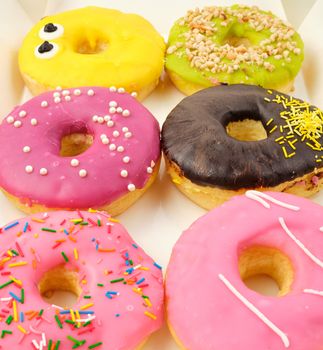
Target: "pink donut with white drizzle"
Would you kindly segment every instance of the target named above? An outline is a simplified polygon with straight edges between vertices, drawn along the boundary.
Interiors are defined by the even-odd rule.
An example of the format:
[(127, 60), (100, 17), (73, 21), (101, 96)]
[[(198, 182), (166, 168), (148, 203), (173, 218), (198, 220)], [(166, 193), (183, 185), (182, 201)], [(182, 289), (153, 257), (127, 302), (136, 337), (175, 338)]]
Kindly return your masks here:
[[(319, 350), (323, 345), (323, 207), (303, 198), (281, 193), (247, 191), (245, 196), (235, 197), (199, 219), (181, 236), (174, 248), (167, 271), (166, 292), (168, 322), (174, 336), (183, 349), (198, 350), (253, 350), (257, 349), (278, 350)], [(242, 280), (256, 274), (266, 274), (275, 279), (280, 289), (278, 296), (266, 296), (249, 289)]]
[(15, 108), (3, 121), (0, 127), (0, 187), (19, 208), (28, 213), (42, 211), (55, 208), (66, 209), (83, 209), (94, 208), (108, 211), (112, 215), (119, 214), (132, 204), (152, 183), (158, 172), (160, 156), (160, 136), (158, 123), (151, 113), (132, 96), (120, 88), (82, 87), (48, 92), (33, 98), (24, 104)]
[[(90, 211), (61, 211), (39, 214), (14, 221), (1, 228), (0, 241), (0, 350), (45, 350), (50, 349), (61, 350), (78, 349), (123, 350), (138, 349), (151, 333), (159, 329), (163, 322), (163, 285), (161, 267), (144, 252), (132, 239), (122, 225), (103, 212)], [(52, 290), (68, 290), (78, 296), (77, 303), (68, 309), (47, 302), (40, 296)]]

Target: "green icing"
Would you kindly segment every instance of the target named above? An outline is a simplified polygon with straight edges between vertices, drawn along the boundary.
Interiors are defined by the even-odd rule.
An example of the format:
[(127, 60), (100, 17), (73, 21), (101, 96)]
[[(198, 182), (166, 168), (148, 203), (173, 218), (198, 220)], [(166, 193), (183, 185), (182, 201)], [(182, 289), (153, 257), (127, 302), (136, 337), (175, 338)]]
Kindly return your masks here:
[[(284, 59), (278, 60), (271, 56), (264, 60), (274, 65), (275, 69), (271, 72), (262, 66), (254, 64), (249, 65), (243, 62), (239, 64), (239, 69), (231, 73), (223, 72), (212, 73), (211, 71), (203, 70), (191, 66), (185, 51), (185, 44), (186, 40), (182, 34), (189, 33), (189, 26), (178, 24), (184, 19), (179, 19), (173, 26), (170, 32), (168, 43), (168, 47), (175, 45), (177, 43), (183, 43), (183, 47), (178, 48), (174, 53), (166, 55), (166, 68), (170, 71), (175, 73), (187, 81), (207, 87), (215, 85), (211, 82), (215, 80), (222, 82), (233, 84), (245, 83), (246, 84), (259, 85), (265, 88), (274, 88), (282, 85), (295, 78), (299, 71), (304, 58), (304, 44), (299, 34), (295, 32), (289, 41), (295, 41), (297, 48), (301, 49), (301, 54), (290, 53), (289, 57), (292, 62), (288, 62)], [(224, 45), (230, 37), (241, 38), (245, 38), (250, 42), (251, 46), (259, 46), (262, 41), (269, 38), (272, 33), (268, 28), (258, 32), (247, 23), (240, 23), (236, 17), (231, 17), (234, 19), (226, 26), (221, 26), (222, 19), (216, 18), (212, 19), (218, 29), (216, 33), (208, 37), (218, 46)], [(272, 13), (259, 10), (260, 13), (266, 15), (276, 18)], [(232, 63), (227, 57), (223, 57), (220, 62), (228, 63)], [(240, 9), (239, 5), (234, 5), (231, 9)], [(275, 48), (278, 45), (276, 41), (271, 45)]]

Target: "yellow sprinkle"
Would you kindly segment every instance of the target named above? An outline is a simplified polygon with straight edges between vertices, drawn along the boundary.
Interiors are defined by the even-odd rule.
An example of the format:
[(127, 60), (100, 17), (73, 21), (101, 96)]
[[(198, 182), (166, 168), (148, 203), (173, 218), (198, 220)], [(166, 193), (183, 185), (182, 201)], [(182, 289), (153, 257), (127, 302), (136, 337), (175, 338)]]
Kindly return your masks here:
[(93, 303), (89, 303), (85, 305), (84, 304), (81, 308), (80, 306), (80, 310), (84, 310), (89, 308), (93, 306), (95, 304)]
[(70, 308), (70, 313), (72, 321), (75, 322), (75, 314), (73, 310), (71, 309)]
[(14, 276), (9, 276), (9, 277), (12, 281), (20, 286), (22, 286), (23, 285), (21, 280), (18, 280), (13, 277)]
[(77, 248), (74, 248), (74, 256), (75, 260), (78, 260), (79, 258), (79, 256)]
[(13, 307), (14, 321), (17, 322), (18, 322), (18, 317), (17, 304), (16, 300), (13, 300)]
[(133, 288), (133, 291), (138, 294), (141, 295), (142, 295), (142, 290), (139, 288)]
[(12, 258), (8, 257), (6, 258), (5, 258), (0, 261), (0, 265), (2, 265), (6, 262), (12, 260), (10, 259)]
[(17, 325), (17, 327), (22, 333), (27, 334), (27, 332), (21, 325)]
[(87, 210), (91, 213), (96, 213), (97, 211), (97, 210), (90, 208)]
[[(80, 320), (81, 318), (78, 310), (75, 311), (77, 319)], [(77, 322), (77, 325), (80, 326), (80, 322)]]
[(288, 143), (293, 150), (296, 150), (296, 148), (292, 142), (288, 141)]
[(288, 154), (286, 149), (284, 145), (283, 147), (282, 147), (285, 158), (288, 158)]
[(13, 255), (13, 253), (9, 250), (8, 249), (7, 253), (11, 258)]
[(45, 223), (46, 221), (41, 219), (35, 218), (31, 218), (32, 221), (39, 223)]
[(145, 311), (144, 314), (154, 320), (158, 319), (157, 318), (157, 316), (147, 311)]
[(24, 266), (28, 264), (28, 262), (24, 261), (20, 261), (22, 262), (13, 263), (9, 264), (8, 267), (13, 268), (13, 267), (17, 267)]
[(80, 223), (84, 220), (80, 218), (81, 219), (71, 219), (70, 221), (73, 223)]
[(181, 183), (182, 182), (178, 179), (173, 178), (172, 181), (173, 183), (178, 184), (180, 185)]
[(273, 93), (272, 90), (267, 90), (268, 93), (271, 94)]
[(293, 157), (293, 156), (297, 153), (293, 152), (289, 154), (288, 157), (289, 158)]
[(118, 223), (121, 222), (117, 219), (113, 218), (109, 218), (109, 221), (112, 222)]
[(80, 282), (83, 284), (87, 284), (87, 280), (84, 279)]
[(145, 298), (144, 300), (146, 304), (148, 307), (152, 307), (152, 304), (150, 300), (148, 299), (150, 298)]
[(268, 132), (271, 133), (272, 133), (277, 129), (277, 125), (276, 125)]
[(266, 97), (263, 99), (267, 102), (271, 102), (272, 101), (268, 98)]
[(39, 236), (36, 232), (34, 235), (34, 238), (38, 238)]
[(273, 122), (273, 118), (272, 118), (268, 120), (266, 124), (267, 126), (271, 124)]
[(141, 266), (139, 269), (142, 270), (147, 271), (151, 270), (147, 267)]
[(284, 139), (284, 137), (282, 136), (277, 138), (276, 137), (275, 142), (278, 142)]

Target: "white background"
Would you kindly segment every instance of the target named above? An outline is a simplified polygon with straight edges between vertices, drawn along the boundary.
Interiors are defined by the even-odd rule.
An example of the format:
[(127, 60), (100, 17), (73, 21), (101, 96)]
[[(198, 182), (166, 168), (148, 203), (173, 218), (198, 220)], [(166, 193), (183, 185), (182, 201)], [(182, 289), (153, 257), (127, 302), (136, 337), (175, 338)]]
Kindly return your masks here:
[[(36, 0), (8, 0), (0, 2), (0, 42), (1, 46), (0, 85), (1, 96), (0, 111), (0, 117), (7, 115), (16, 103), (31, 97), (24, 89), (17, 67), (17, 54), (21, 41), (33, 22), (45, 15), (85, 5), (96, 5), (119, 9), (125, 12), (132, 12), (140, 14), (147, 18), (166, 39), (170, 28), (175, 20), (185, 14), (186, 10), (199, 6), (212, 5), (215, 1), (205, 0), (183, 0), (177, 1), (165, 0), (161, 1), (149, 0), (120, 0), (116, 1), (92, 0)], [(119, 217), (137, 242), (157, 261), (166, 267), (174, 244), (182, 231), (186, 228), (205, 211), (189, 201), (181, 194), (177, 190), (167, 177), (162, 166), (159, 177), (151, 189), (132, 207)], [(306, 59), (304, 65), (304, 74), (300, 74), (297, 80), (295, 95), (323, 107), (323, 68), (320, 69), (319, 57), (323, 57), (323, 43), (322, 38), (323, 30), (319, 14), (323, 12), (323, 0), (300, 1), (290, 0), (281, 1), (277, 0), (223, 1), (217, 0), (216, 5), (225, 5), (232, 4), (237, 2), (250, 5), (257, 5), (264, 9), (271, 10), (280, 17), (289, 19), (295, 26), (301, 25), (300, 31), (306, 45)], [(169, 112), (184, 97), (171, 84), (165, 77), (160, 85), (144, 103), (162, 124)], [(161, 331), (152, 336), (144, 348), (146, 350), (170, 350), (177, 349), (165, 326)], [(24, 215), (16, 209), (0, 193), (0, 226), (8, 222)], [(317, 195), (313, 199), (323, 205), (323, 195)]]

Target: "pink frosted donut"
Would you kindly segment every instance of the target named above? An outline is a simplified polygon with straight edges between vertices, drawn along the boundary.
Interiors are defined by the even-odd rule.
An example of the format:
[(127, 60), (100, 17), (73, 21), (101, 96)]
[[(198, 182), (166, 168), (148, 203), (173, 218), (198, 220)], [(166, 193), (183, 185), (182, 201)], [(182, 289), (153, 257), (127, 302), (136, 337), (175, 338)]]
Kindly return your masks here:
[[(45, 211), (54, 208), (70, 208), (87, 209), (91, 207), (106, 210), (113, 215), (117, 215), (128, 207), (146, 190), (156, 177), (160, 156), (160, 140), (158, 123), (148, 110), (122, 89), (93, 87), (89, 88), (84, 87), (49, 92), (40, 95), (17, 107), (5, 118), (0, 127), (0, 188), (25, 212)], [(88, 148), (82, 153), (82, 147)]]
[[(257, 350), (261, 349), (276, 350), (319, 350), (323, 343), (323, 208), (305, 199), (281, 193), (262, 193), (255, 191), (247, 191), (245, 196), (236, 197), (196, 221), (181, 237), (174, 248), (167, 271), (166, 290), (168, 321), (174, 336), (182, 348), (193, 350)], [(269, 275), (276, 280), (281, 290), (277, 297), (261, 295), (244, 285), (243, 279), (260, 273)]]
[[(161, 267), (148, 256), (132, 239), (123, 226), (103, 212), (75, 212), (60, 211), (47, 214), (38, 214), (12, 222), (1, 229), (0, 240), (0, 350), (41, 350), (96, 349), (104, 350), (111, 349), (138, 349), (150, 334), (160, 328), (163, 322), (163, 288)], [(78, 296), (76, 304), (70, 309), (48, 304), (40, 295), (58, 289), (71, 291)]]

